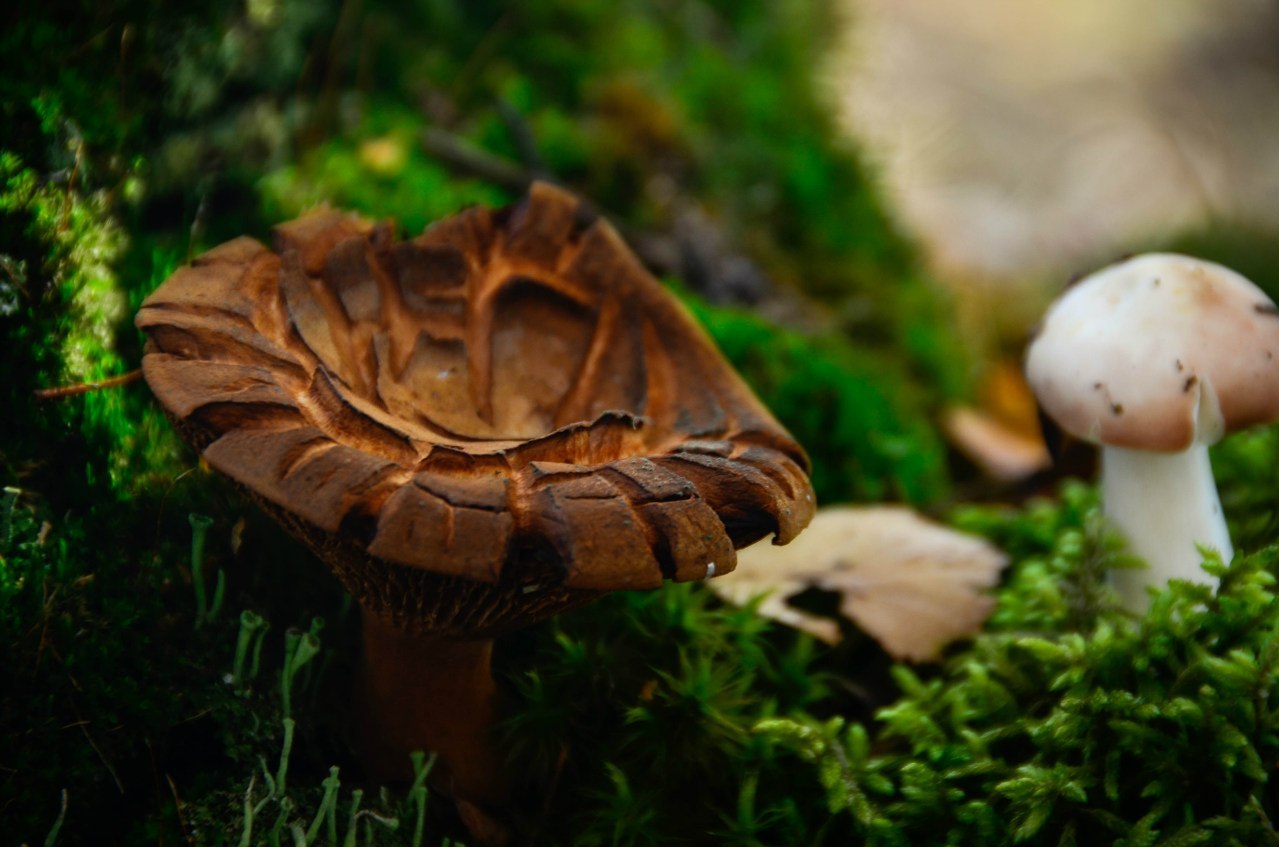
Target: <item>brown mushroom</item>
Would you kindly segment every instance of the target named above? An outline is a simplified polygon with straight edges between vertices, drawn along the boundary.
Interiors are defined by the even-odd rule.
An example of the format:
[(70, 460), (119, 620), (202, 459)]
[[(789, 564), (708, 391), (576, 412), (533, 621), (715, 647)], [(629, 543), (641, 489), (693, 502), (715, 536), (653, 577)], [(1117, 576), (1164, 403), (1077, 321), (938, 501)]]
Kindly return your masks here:
[(489, 669), (492, 638), (615, 590), (655, 588), (665, 580), (697, 580), (734, 569), (736, 549), (772, 533), (785, 544), (809, 522), (814, 506), (804, 453), (735, 374), (684, 310), (639, 264), (610, 225), (589, 217), (573, 195), (538, 183), (521, 202), (497, 211), (476, 207), (437, 223), (413, 240), (395, 241), (391, 227), (327, 209), (275, 227), (274, 251), (243, 237), (211, 250), (169, 278), (144, 302), (136, 323), (150, 336), (143, 361), (145, 377), (174, 424), (212, 467), (231, 478), (332, 568), (363, 609), (366, 762), (376, 777), (402, 776), (414, 748), (440, 752), (442, 788), (474, 802), (501, 803), (506, 782), (488, 737), (495, 693)]

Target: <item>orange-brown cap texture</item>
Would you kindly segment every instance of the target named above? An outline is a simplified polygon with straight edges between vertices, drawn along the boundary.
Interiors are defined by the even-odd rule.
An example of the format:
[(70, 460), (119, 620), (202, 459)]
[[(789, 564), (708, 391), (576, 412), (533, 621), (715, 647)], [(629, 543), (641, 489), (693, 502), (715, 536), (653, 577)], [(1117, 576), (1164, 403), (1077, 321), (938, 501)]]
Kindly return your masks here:
[(500, 210), (474, 208), (433, 225), (417, 238), (397, 242), (391, 226), (328, 210), (275, 227), (273, 250), (247, 237), (216, 247), (173, 275), (144, 302), (136, 323), (148, 335), (143, 374), (172, 421), (212, 467), (234, 480), (329, 563), (358, 600), (396, 625), (454, 636), (492, 634), (556, 612), (606, 590), (657, 587), (664, 579), (691, 580), (734, 569), (735, 549), (771, 533), (783, 544), (808, 524), (814, 505), (804, 452), (756, 399), (678, 303), (645, 271), (607, 222), (590, 219), (572, 194), (538, 183), (519, 204)]

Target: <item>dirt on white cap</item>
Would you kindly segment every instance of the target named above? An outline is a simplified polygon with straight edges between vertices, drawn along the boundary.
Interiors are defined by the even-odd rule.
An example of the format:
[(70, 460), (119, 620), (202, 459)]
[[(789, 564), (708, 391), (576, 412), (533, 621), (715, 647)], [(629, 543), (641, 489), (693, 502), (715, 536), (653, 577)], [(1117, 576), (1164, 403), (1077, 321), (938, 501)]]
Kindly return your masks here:
[(1279, 419), (1279, 310), (1268, 296), (1243, 276), (1221, 265), (1177, 254), (1146, 254), (1117, 263), (1087, 277), (1069, 289), (1052, 305), (1027, 352), (1026, 377), (1044, 409), (1062, 428), (1076, 436), (1107, 445), (1157, 451), (1180, 451), (1196, 443), (1211, 443), (1235, 429)]

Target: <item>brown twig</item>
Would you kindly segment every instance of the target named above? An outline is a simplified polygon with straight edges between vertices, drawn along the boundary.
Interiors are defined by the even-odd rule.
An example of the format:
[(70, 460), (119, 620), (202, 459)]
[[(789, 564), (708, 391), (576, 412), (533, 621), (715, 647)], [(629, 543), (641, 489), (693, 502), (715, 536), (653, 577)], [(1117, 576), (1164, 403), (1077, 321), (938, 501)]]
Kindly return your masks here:
[(44, 389), (39, 389), (34, 392), (36, 399), (40, 400), (57, 399), (84, 394), (103, 389), (121, 386), (137, 381), (142, 375), (141, 369), (135, 369), (124, 374), (98, 381)]
[(181, 726), (193, 722), (211, 714), (215, 710), (211, 707), (208, 707), (199, 711), (196, 713), (177, 722), (174, 726)]
[(91, 748), (109, 773), (121, 795), (125, 795), (125, 789), (122, 782), (115, 769), (93, 738), (87, 726), (90, 722), (79, 717), (73, 701), (72, 706), (77, 713), (77, 721), (70, 726), (76, 726), (80, 729)]
[(496, 108), (518, 153), (520, 161), (530, 174), (542, 179), (548, 178), (549, 173), (541, 157), (532, 128), (519, 110), (506, 100), (497, 100)]
[(47, 577), (43, 583), (41, 604), (42, 608), (41, 621), (32, 628), (29, 634), (34, 632), (38, 627), (40, 631), (39, 640), (37, 646), (35, 660), (35, 669), (39, 670), (46, 647), (57, 657), (57, 652), (54, 648), (49, 637), (49, 626), (52, 606), (58, 592), (57, 587), (50, 594)]
[(453, 134), (435, 127), (427, 127), (423, 132), (421, 139), (424, 150), (456, 171), (475, 176), (516, 193), (525, 191), (533, 179), (533, 174), (507, 160), (492, 154), (468, 142)]
[(171, 775), (166, 773), (165, 777), (171, 790), (175, 803), (175, 809), (180, 829), (184, 839), (189, 846), (194, 844), (189, 831), (182, 808), (182, 802), (179, 797), (176, 785)]

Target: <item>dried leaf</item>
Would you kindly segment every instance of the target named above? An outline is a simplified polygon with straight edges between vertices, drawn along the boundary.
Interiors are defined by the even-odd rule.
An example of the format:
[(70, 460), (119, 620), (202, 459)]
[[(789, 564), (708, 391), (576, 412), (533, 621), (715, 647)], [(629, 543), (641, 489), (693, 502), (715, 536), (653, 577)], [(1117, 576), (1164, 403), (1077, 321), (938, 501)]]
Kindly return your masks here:
[(991, 478), (1007, 481), (1021, 480), (1050, 466), (1051, 461), (1039, 428), (1036, 403), (1019, 365), (1006, 359), (990, 363), (979, 390), (980, 399), (979, 408), (960, 406), (950, 408), (943, 414), (942, 427), (949, 441)]
[(819, 510), (807, 530), (784, 548), (761, 542), (738, 553), (744, 568), (710, 582), (713, 589), (730, 602), (744, 603), (766, 593), (759, 612), (832, 644), (841, 639), (837, 622), (790, 606), (786, 600), (812, 587), (841, 593), (840, 611), (897, 658), (921, 661), (935, 659), (948, 642), (975, 633), (993, 608), (994, 600), (983, 590), (993, 586), (1007, 561), (1004, 554), (984, 539), (960, 533), (925, 519), (904, 507), (877, 506), (873, 507), (833, 507)]
[(946, 410), (942, 419), (942, 428), (950, 442), (991, 478), (1011, 482), (1023, 479), (1050, 466), (1051, 460), (1042, 439), (1037, 436), (1030, 437), (1008, 426), (995, 417), (971, 407), (959, 406)]

